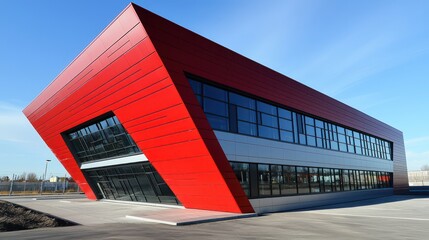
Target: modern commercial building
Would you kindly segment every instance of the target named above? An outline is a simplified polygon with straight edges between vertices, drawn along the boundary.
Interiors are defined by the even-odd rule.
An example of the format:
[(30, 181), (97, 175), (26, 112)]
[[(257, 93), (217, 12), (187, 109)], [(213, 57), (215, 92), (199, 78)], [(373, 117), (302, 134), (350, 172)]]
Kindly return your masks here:
[(179, 204), (191, 208), (243, 213), (276, 211), (373, 197), (409, 191), (403, 137), (401, 132), (359, 111), (259, 64), (131, 3), (24, 111), (25, 114), (48, 146), (90, 199), (110, 199), (168, 204)]

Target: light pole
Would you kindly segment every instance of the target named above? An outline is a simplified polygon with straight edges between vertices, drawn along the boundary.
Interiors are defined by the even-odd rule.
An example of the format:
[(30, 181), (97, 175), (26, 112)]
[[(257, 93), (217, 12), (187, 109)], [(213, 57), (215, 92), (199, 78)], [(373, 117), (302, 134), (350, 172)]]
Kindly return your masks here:
[(47, 180), (46, 179), (47, 170), (48, 164), (51, 160), (46, 160), (45, 169), (43, 181)]
[(51, 160), (47, 159), (49, 160), (44, 161), (46, 162), (45, 165), (45, 169), (43, 178), (41, 182), (40, 190), (40, 194), (42, 194), (43, 188), (43, 183), (46, 179), (47, 170), (48, 164)]

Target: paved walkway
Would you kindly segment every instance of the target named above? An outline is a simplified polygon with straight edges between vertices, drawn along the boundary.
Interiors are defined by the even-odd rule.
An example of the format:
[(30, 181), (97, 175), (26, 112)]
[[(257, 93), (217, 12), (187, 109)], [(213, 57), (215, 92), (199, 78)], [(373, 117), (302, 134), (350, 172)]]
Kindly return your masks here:
[(189, 209), (185, 209), (180, 206), (156, 205), (150, 205), (132, 202), (106, 201), (92, 201), (85, 198), (78, 198), (74, 197), (69, 199), (59, 196), (36, 196), (34, 197), (7, 197), (0, 198), (26, 207), (77, 223), (77, 224), (89, 226), (110, 223), (161, 223), (171, 225), (185, 225), (199, 223), (216, 221), (246, 217), (256, 216), (256, 214), (238, 214), (222, 212)]
[[(46, 240), (77, 239), (81, 240), (90, 239), (169, 239), (173, 240), (182, 239), (191, 239), (200, 240), (211, 239), (215, 240), (240, 239), (252, 239), (256, 240), (267, 239), (324, 239), (328, 240), (337, 239), (372, 239), (376, 240), (383, 239), (395, 240), (412, 239), (428, 239), (429, 231), (429, 196), (392, 196), (381, 198), (328, 206), (320, 208), (269, 214), (252, 218), (247, 218), (201, 224), (182, 226), (181, 227), (137, 221), (133, 223), (128, 222), (118, 223), (108, 223), (88, 226), (82, 225), (67, 227), (50, 228), (0, 233), (0, 240), (24, 240), (41, 239)], [(93, 209), (88, 206), (98, 205), (83, 201), (88, 208), (82, 209), (81, 215), (90, 215), (95, 210), (100, 222), (105, 222), (104, 216), (117, 217), (123, 220), (128, 221), (116, 208), (129, 208), (126, 206), (99, 202), (101, 206), (105, 203), (107, 211), (103, 215), (96, 207)], [(71, 201), (68, 207), (81, 204)]]

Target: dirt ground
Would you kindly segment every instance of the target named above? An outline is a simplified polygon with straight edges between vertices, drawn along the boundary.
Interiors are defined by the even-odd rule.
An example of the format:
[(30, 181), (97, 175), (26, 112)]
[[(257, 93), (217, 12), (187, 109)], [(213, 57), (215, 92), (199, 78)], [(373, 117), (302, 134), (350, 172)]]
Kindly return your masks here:
[(4, 201), (0, 201), (0, 232), (22, 230), (40, 228), (46, 227), (50, 227), (71, 226), (76, 224), (67, 221), (50, 216), (9, 202)]

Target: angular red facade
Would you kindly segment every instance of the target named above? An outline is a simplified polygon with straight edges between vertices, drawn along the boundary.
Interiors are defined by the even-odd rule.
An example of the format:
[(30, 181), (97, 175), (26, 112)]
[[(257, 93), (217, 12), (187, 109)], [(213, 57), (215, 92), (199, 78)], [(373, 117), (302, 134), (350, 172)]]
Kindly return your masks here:
[(189, 73), (238, 90), (356, 129), (393, 142), (394, 189), (399, 192), (407, 190), (408, 186), (403, 138), (401, 132), (371, 117), (219, 45), (131, 3), (26, 109), (24, 113), (55, 155), (90, 199), (96, 197), (61, 134), (70, 129), (108, 112), (113, 112), (186, 209), (192, 208), (245, 213), (254, 211), (239, 183), (211, 127), (192, 90), (185, 74)]

